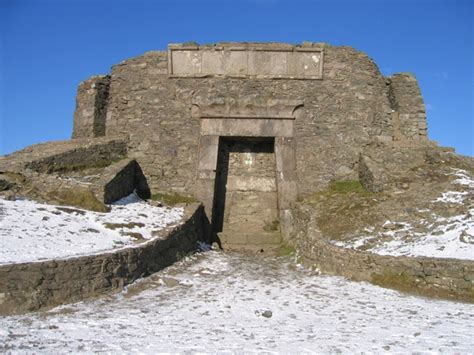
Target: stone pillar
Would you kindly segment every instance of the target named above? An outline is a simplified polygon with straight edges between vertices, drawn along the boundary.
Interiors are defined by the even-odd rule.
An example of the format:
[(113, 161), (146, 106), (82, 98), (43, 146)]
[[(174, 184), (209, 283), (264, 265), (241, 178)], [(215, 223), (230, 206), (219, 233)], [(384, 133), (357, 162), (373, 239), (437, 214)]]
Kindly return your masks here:
[(392, 115), (394, 130), (394, 140), (404, 140), (427, 141), (427, 127), (425, 107), (424, 102), (416, 79), (411, 73), (399, 73), (388, 78), (389, 88), (389, 98), (391, 107), (394, 111)]
[(284, 240), (287, 240), (289, 236), (289, 229), (292, 223), (290, 210), (291, 204), (297, 199), (297, 182), (296, 167), (295, 144), (293, 137), (275, 137), (275, 148), (277, 185), (278, 193), (278, 206), (280, 213), (280, 220), (281, 232)]
[(195, 197), (203, 203), (205, 208), (205, 212), (210, 221), (212, 221), (212, 214), (214, 193), (216, 172), (218, 154), (219, 136), (209, 136), (203, 135), (200, 139), (200, 143), (198, 161), (196, 187)]
[(74, 115), (74, 124), (72, 138), (90, 138), (104, 136), (105, 134), (106, 116), (108, 97), (110, 84), (110, 76), (95, 76), (79, 84), (76, 99), (76, 109)]

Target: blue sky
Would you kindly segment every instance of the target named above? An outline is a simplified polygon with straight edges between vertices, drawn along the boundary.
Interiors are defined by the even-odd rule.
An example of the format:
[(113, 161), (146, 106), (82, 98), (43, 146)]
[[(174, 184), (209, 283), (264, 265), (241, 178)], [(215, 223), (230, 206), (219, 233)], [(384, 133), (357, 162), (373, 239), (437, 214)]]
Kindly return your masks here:
[(219, 1), (83, 0), (0, 0), (0, 156), (32, 144), (50, 140), (67, 139), (71, 136), (76, 89), (79, 82), (92, 75), (108, 73), (111, 66), (123, 60), (150, 50), (165, 49), (168, 43), (191, 41), (206, 43), (221, 41), (279, 41), (298, 44), (304, 41), (325, 42), (337, 45), (349, 45), (364, 51), (375, 60), (384, 75), (406, 71), (414, 73), (419, 81), (427, 108), (429, 136), (441, 145), (455, 147), (460, 154), (474, 155), (474, 67), (473, 0), (345, 0), (309, 1), (287, 0)]

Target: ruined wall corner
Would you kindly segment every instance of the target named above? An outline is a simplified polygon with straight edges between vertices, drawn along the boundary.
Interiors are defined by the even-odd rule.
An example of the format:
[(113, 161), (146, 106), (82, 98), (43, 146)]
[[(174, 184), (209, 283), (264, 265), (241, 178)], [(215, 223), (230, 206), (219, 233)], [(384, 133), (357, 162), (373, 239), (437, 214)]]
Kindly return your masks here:
[(76, 98), (76, 107), (74, 115), (73, 131), (72, 136), (73, 139), (80, 138), (91, 138), (105, 136), (106, 118), (110, 84), (111, 79), (110, 75), (96, 75), (80, 83), (78, 87)]

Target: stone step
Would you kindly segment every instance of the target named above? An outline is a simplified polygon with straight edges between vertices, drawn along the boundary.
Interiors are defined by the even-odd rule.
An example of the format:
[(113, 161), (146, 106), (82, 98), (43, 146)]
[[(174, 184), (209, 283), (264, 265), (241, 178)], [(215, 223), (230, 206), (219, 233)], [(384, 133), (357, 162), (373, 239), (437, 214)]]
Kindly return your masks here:
[(250, 245), (254, 246), (267, 245), (278, 245), (282, 242), (282, 238), (280, 232), (263, 232), (263, 231), (255, 233), (249, 232), (236, 232), (226, 231), (218, 234), (222, 244), (229, 244)]

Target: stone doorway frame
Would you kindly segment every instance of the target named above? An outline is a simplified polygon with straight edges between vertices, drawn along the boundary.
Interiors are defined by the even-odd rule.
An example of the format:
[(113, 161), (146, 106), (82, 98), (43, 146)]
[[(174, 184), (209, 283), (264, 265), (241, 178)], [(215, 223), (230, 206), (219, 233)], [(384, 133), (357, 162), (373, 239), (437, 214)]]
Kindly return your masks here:
[(201, 127), (197, 168), (195, 197), (203, 202), (207, 216), (212, 222), (212, 213), (219, 144), (219, 137), (273, 137), (275, 144), (274, 148), (276, 164), (277, 197), (281, 229), (281, 233), (284, 240), (288, 238), (288, 229), (291, 224), (290, 205), (297, 199), (296, 149), (294, 135), (294, 122), (302, 112), (303, 102), (298, 100), (268, 100), (264, 102), (257, 102), (246, 99), (240, 100), (223, 100), (203, 101), (193, 101), (191, 112), (193, 117), (199, 118)]

